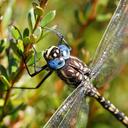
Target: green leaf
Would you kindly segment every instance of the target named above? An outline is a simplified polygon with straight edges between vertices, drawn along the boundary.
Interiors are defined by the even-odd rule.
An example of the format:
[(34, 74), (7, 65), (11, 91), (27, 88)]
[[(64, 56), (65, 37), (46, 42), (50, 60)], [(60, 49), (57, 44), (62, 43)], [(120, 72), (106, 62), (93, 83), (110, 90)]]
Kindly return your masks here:
[(12, 75), (13, 78), (15, 73), (16, 73), (18, 66), (18, 64), (16, 58), (14, 58), (11, 54), (8, 58), (9, 62), (9, 68), (8, 66), (9, 75)]
[(4, 39), (0, 40), (0, 53), (2, 53), (5, 47), (4, 44), (4, 40), (2, 40)]
[(33, 8), (37, 8), (35, 7), (38, 6), (38, 2), (37, 4), (35, 1), (32, 2)]
[(19, 29), (15, 26), (10, 26), (10, 31), (12, 35), (15, 39), (19, 39), (23, 37), (22, 36)]
[(36, 43), (37, 37), (35, 34), (32, 34), (30, 37), (30, 42), (32, 43)]
[(42, 39), (46, 36), (52, 31), (50, 30), (55, 30), (57, 26), (55, 25), (53, 26), (48, 29), (45, 30), (47, 31), (43, 31), (42, 36), (41, 34), (40, 41)]
[(29, 36), (29, 29), (27, 28), (25, 28), (23, 32), (23, 38), (24, 38), (28, 36)]
[[(10, 83), (9, 82), (6, 78), (5, 76), (1, 75), (0, 76), (0, 80), (4, 85), (2, 88), (3, 89), (5, 89), (6, 86), (6, 89), (10, 87)], [(0, 83), (0, 85), (1, 85), (1, 84)], [(1, 89), (1, 86), (0, 88)], [(4, 87), (5, 88), (3, 88), (3, 87)]]
[(35, 14), (39, 16), (42, 16), (43, 12), (43, 9), (41, 7), (37, 6), (34, 8), (34, 10)]
[(30, 43), (31, 43), (29, 35), (27, 38), (26, 36), (23, 40), (25, 46), (26, 45)]
[(30, 30), (32, 31), (34, 27), (36, 20), (35, 22), (35, 17), (33, 8), (29, 11), (28, 16), (28, 22)]
[(41, 27), (37, 27), (33, 34), (36, 36), (36, 40), (35, 42), (36, 44), (38, 40), (42, 35), (42, 28)]
[(3, 25), (5, 28), (9, 25), (12, 14), (12, 8), (10, 6), (6, 9), (3, 20)]
[(19, 50), (19, 52), (21, 55), (24, 51), (24, 48), (23, 41), (19, 39), (17, 43), (17, 46)]
[(13, 109), (7, 114), (11, 114), (15, 113), (20, 110), (25, 108), (26, 106), (26, 104), (22, 103), (20, 104), (15, 107), (13, 107)]
[(0, 101), (0, 107), (3, 107), (4, 105), (4, 99), (1, 98)]
[(112, 15), (109, 13), (105, 15), (103, 14), (104, 15), (101, 14), (97, 15), (96, 20), (102, 22), (106, 21), (110, 19)]
[[(10, 44), (12, 44), (10, 46), (13, 51), (16, 55), (18, 55), (18, 51), (17, 53), (18, 49), (16, 43), (16, 41), (14, 40), (10, 40)], [(8, 57), (9, 57), (9, 56), (8, 55)]]
[[(22, 48), (24, 46), (20, 46), (21, 44), (22, 39), (21, 41), (20, 39), (16, 41), (14, 40), (10, 40), (11, 45), (10, 45), (14, 53), (20, 58), (21, 56), (22, 50), (20, 50), (24, 48)], [(19, 44), (18, 45), (18, 43), (19, 43)], [(20, 47), (21, 47), (21, 48), (20, 48)]]
[(2, 65), (0, 65), (0, 74), (6, 77), (6, 79), (9, 79), (8, 76), (6, 68)]
[[(29, 59), (28, 64), (30, 66), (32, 66), (33, 65), (35, 61), (35, 57), (33, 56)], [(38, 62), (42, 57), (42, 52), (38, 52), (37, 54), (36, 52), (36, 62)]]
[(10, 24), (13, 12), (13, 5), (15, 4), (15, 0), (10, 0), (12, 1), (8, 1), (8, 5), (3, 16), (3, 22), (2, 20), (3, 25), (2, 23), (3, 27), (4, 28), (8, 28), (6, 27)]
[(48, 12), (41, 21), (41, 27), (43, 27), (50, 23), (55, 17), (56, 13), (56, 11), (54, 10), (49, 12)]

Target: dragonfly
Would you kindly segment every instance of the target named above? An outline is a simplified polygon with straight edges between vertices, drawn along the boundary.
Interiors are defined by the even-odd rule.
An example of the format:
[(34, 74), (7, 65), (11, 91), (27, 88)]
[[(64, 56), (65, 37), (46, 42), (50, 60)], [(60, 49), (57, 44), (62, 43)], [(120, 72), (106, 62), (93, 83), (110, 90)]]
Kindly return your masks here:
[(93, 86), (93, 81), (95, 80), (100, 81), (101, 76), (104, 80), (108, 78), (112, 73), (116, 71), (121, 62), (122, 57), (125, 53), (124, 51), (128, 50), (127, 48), (128, 42), (127, 43), (128, 35), (128, 0), (120, 0), (116, 9), (101, 40), (93, 58), (91, 63), (88, 66), (78, 58), (71, 55), (71, 49), (61, 33), (55, 30), (50, 30), (53, 32), (57, 35), (59, 39), (58, 44), (57, 46), (51, 46), (50, 48), (46, 49), (43, 55), (46, 62), (46, 64), (41, 67), (37, 70), (36, 67), (36, 63), (34, 63), (34, 70), (35, 72), (31, 74), (29, 70), (25, 61), (25, 57), (23, 57), (24, 62), (29, 75), (32, 77), (36, 75), (42, 71), (46, 69), (47, 73), (37, 85), (36, 87), (14, 87), (12, 88), (21, 89), (35, 89), (39, 88), (46, 79), (54, 72), (56, 72), (60, 79), (62, 79), (66, 84), (75, 88), (74, 90), (66, 99), (53, 115), (45, 125), (44, 128), (72, 128), (74, 125), (73, 120), (78, 114), (83, 103), (83, 100), (88, 97), (92, 97), (93, 98), (101, 104), (101, 106), (111, 113), (113, 116), (125, 126), (128, 127), (128, 117), (116, 107), (108, 100), (106, 99), (100, 94), (95, 86)]

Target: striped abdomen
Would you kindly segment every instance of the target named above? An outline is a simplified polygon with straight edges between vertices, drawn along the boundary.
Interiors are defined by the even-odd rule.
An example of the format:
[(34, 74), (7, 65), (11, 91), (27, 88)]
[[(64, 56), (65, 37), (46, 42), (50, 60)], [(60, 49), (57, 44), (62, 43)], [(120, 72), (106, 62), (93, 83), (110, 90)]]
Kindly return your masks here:
[(119, 111), (119, 109), (118, 109), (108, 100), (106, 100), (103, 96), (99, 95), (101, 94), (94, 88), (88, 92), (88, 95), (96, 99), (104, 108), (110, 112), (120, 121), (126, 126), (128, 127), (128, 118), (124, 113)]

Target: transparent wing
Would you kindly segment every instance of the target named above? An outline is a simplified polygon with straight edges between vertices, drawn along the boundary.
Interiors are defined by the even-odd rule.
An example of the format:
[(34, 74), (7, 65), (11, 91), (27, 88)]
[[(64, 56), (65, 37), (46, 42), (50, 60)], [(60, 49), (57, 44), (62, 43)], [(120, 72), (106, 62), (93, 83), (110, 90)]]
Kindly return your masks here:
[(120, 1), (114, 14), (105, 32), (97, 49), (94, 57), (92, 62), (89, 67), (90, 67), (91, 71), (91, 76), (92, 80), (97, 79), (97, 81), (102, 79), (103, 80), (108, 79), (111, 75), (115, 73), (120, 66), (121, 65), (124, 63), (124, 60), (128, 60), (128, 58), (123, 59), (125, 58), (122, 57), (128, 57), (128, 52), (125, 51), (128, 51), (128, 13), (128, 0), (120, 0)]
[(81, 89), (80, 92), (79, 92), (74, 100), (74, 101), (71, 105), (70, 103), (70, 108), (68, 110), (66, 114), (65, 114), (63, 119), (59, 125), (59, 128), (74, 128), (75, 127), (77, 122), (78, 112), (80, 111), (81, 105), (83, 101), (84, 95), (84, 93)]
[(68, 97), (62, 104), (58, 109), (53, 115), (50, 119), (46, 124), (44, 127), (45, 128), (68, 128), (75, 127), (76, 123), (77, 115), (79, 112), (83, 99), (85, 96), (84, 90), (84, 86), (78, 86)]
[[(84, 100), (80, 108), (80, 110), (77, 116), (77, 121), (76, 128), (86, 128), (88, 121), (89, 107), (89, 103), (88, 105), (89, 99), (87, 103), (87, 99), (84, 98)], [(86, 104), (85, 105), (85, 103), (86, 103)]]

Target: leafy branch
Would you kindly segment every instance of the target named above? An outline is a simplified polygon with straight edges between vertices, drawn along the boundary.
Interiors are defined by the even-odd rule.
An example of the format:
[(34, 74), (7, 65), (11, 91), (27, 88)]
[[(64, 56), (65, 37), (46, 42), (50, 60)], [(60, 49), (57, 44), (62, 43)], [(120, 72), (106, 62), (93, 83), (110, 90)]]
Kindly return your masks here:
[[(34, 2), (32, 3), (33, 7), (30, 10), (28, 14), (28, 27), (23, 29), (25, 30), (22, 33), (21, 31), (18, 27), (13, 24), (9, 25), (9, 35), (7, 35), (7, 38), (1, 39), (0, 42), (0, 82), (1, 98), (3, 99), (3, 103), (1, 108), (0, 111), (0, 121), (2, 121), (4, 117), (5, 117), (10, 113), (12, 113), (9, 110), (10, 104), (12, 105), (12, 109), (11, 111), (15, 112), (20, 110), (21, 108), (17, 106), (18, 107), (13, 106), (12, 102), (10, 98), (13, 87), (17, 81), (19, 81), (23, 74), (25, 68), (22, 56), (26, 56), (24, 57), (33, 64), (35, 62), (31, 61), (33, 55), (32, 46), (37, 43), (42, 39), (45, 37), (44, 34), (44, 30), (43, 28), (47, 25), (55, 18), (55, 14), (56, 14), (55, 10), (51, 11), (50, 11), (45, 15), (44, 16), (44, 11), (47, 4), (47, 0), (39, 0), (38, 2)], [(0, 19), (0, 32), (2, 32), (2, 23), (3, 25), (5, 21), (3, 16), (3, 19)], [(7, 65), (8, 66), (4, 65), (4, 59), (6, 55), (7, 57)], [(22, 106), (21, 104), (18, 106)], [(40, 55), (39, 60), (41, 57)], [(11, 13), (10, 16), (11, 18)], [(11, 19), (10, 22), (11, 24)], [(3, 91), (6, 90), (8, 91)]]

